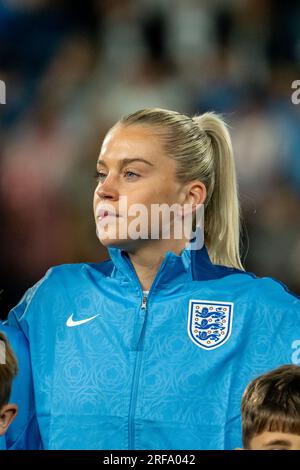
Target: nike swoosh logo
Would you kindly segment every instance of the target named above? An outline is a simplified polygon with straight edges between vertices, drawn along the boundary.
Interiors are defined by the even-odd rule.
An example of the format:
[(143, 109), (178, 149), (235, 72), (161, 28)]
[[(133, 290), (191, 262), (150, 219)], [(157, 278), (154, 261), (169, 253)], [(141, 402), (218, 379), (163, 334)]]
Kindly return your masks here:
[(73, 314), (71, 314), (71, 316), (67, 319), (66, 326), (71, 327), (78, 326), (88, 322), (99, 316), (101, 314), (98, 314), (92, 317), (85, 319), (77, 321), (74, 321), (73, 318)]

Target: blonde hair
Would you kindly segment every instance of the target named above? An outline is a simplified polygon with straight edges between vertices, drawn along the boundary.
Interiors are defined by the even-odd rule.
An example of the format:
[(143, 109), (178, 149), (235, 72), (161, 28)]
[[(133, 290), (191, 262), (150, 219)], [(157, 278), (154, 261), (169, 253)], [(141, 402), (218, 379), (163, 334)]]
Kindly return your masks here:
[(176, 161), (177, 165), (176, 175), (179, 181), (187, 182), (199, 180), (206, 185), (207, 197), (205, 203), (205, 242), (211, 261), (215, 264), (244, 269), (240, 259), (240, 214), (236, 174), (231, 139), (225, 123), (221, 116), (211, 112), (191, 118), (178, 112), (157, 108), (150, 108), (140, 110), (122, 118), (118, 124), (125, 125), (131, 125), (142, 124), (152, 126), (156, 129), (169, 156)]
[(1, 342), (0, 346), (4, 346), (5, 359), (5, 363), (3, 364), (1, 359), (0, 366), (0, 411), (3, 405), (7, 404), (10, 396), (13, 378), (15, 377), (18, 371), (18, 367), (16, 358), (10, 345), (5, 335), (0, 331), (0, 342)]

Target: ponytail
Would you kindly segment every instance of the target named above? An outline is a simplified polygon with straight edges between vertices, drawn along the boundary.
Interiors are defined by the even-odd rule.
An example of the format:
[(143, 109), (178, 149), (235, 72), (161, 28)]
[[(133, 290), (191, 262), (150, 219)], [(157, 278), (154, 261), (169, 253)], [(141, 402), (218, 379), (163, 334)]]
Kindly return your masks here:
[(211, 145), (214, 171), (209, 197), (205, 204), (205, 237), (206, 245), (210, 255), (211, 260), (216, 264), (222, 264), (243, 269), (240, 258), (240, 214), (236, 174), (231, 138), (225, 123), (221, 117), (211, 112), (192, 118), (207, 135)]

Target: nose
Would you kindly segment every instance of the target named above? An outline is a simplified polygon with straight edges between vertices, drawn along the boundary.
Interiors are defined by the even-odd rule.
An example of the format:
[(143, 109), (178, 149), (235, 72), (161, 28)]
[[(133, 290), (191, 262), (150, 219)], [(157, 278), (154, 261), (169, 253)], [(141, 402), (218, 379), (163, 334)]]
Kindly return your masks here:
[(104, 181), (99, 181), (98, 185), (96, 189), (96, 194), (100, 200), (116, 200), (119, 198), (119, 194), (116, 179), (115, 181), (114, 177), (110, 175), (106, 177)]

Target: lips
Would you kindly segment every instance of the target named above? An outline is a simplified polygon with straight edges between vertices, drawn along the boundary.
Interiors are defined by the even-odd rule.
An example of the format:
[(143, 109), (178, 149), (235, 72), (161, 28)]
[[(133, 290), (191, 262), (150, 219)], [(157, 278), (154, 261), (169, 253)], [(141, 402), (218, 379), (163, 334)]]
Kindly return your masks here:
[(121, 217), (115, 212), (107, 209), (101, 208), (99, 209), (98, 209), (96, 213), (96, 217), (100, 220), (102, 220), (106, 218), (107, 217), (114, 217), (116, 218)]

